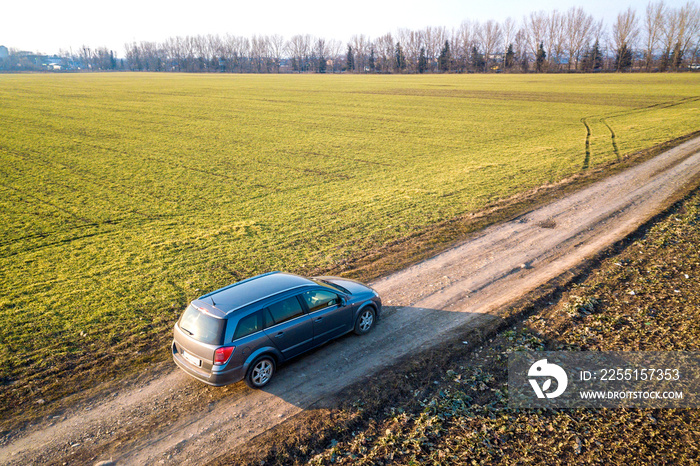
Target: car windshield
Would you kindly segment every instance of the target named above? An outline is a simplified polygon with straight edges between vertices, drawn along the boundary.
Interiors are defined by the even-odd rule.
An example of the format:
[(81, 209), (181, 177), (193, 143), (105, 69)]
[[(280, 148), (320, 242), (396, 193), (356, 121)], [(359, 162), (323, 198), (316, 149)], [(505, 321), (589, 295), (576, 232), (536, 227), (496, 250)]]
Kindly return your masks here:
[(190, 304), (185, 311), (180, 320), (179, 325), (182, 330), (198, 341), (203, 343), (217, 345), (222, 344), (223, 338), (225, 320), (213, 317), (202, 312), (197, 308)]
[(343, 293), (350, 295), (352, 294), (349, 290), (337, 284), (330, 282), (330, 281), (318, 278), (313, 278), (312, 280), (321, 285), (325, 286), (330, 287)]

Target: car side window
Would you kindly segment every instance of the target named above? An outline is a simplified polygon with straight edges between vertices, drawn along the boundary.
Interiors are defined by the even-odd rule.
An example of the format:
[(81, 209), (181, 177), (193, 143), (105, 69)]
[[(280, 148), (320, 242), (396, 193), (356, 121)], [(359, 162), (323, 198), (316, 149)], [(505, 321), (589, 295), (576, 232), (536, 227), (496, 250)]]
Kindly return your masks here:
[(324, 308), (333, 305), (338, 304), (340, 301), (338, 295), (332, 292), (323, 290), (313, 290), (302, 293), (302, 296), (308, 307), (310, 312)]
[(268, 308), (264, 308), (262, 311), (263, 317), (263, 324), (264, 328), (268, 328), (274, 325), (275, 325), (274, 321)]
[(236, 328), (233, 338), (233, 340), (239, 339), (254, 333), (262, 329), (262, 317), (260, 312), (256, 312), (240, 319)]
[(296, 296), (292, 296), (269, 306), (268, 308), (275, 325), (291, 319), (301, 316), (304, 312), (299, 301)]

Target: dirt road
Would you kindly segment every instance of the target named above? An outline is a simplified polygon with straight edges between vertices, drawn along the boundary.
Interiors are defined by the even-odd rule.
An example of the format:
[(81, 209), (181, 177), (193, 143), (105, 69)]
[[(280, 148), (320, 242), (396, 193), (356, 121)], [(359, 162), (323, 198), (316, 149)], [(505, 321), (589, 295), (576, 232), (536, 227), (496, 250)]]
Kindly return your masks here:
[(0, 448), (0, 464), (92, 463), (112, 458), (118, 464), (197, 464), (234, 447), (363, 378), (382, 376), (382, 368), (409, 354), (420, 358), (420, 349), (452, 336), (455, 329), (477, 327), (499, 319), (499, 310), (506, 304), (559, 275), (628, 234), (664, 208), (700, 176), (700, 137), (646, 162), (504, 224), (493, 226), (453, 249), (371, 284), (382, 296), (386, 310), (374, 331), (364, 337), (346, 336), (282, 368), (265, 391), (251, 391), (242, 384), (216, 389), (204, 386), (173, 367), (146, 383), (142, 383), (34, 426)]

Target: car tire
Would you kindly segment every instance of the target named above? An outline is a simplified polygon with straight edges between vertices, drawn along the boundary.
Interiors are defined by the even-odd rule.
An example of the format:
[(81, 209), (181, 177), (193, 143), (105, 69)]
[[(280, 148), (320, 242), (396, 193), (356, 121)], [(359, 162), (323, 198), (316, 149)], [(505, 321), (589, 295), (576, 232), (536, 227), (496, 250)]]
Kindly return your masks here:
[(256, 389), (262, 388), (268, 384), (272, 378), (274, 374), (276, 366), (275, 360), (270, 356), (262, 356), (255, 360), (249, 367), (245, 380), (246, 384), (251, 388)]
[(355, 325), (354, 332), (359, 335), (367, 334), (374, 326), (376, 321), (376, 313), (373, 307), (367, 306), (361, 310), (357, 318)]

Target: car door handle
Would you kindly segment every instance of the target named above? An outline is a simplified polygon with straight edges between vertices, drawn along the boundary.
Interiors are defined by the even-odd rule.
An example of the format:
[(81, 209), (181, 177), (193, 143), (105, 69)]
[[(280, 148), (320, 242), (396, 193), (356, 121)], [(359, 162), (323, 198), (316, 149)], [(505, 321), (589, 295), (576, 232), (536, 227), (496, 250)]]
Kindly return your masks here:
[(323, 317), (320, 317), (316, 319), (313, 321), (317, 323), (322, 321), (323, 319)]
[(280, 332), (274, 336), (277, 338), (279, 338), (283, 336), (284, 334), (284, 332)]

